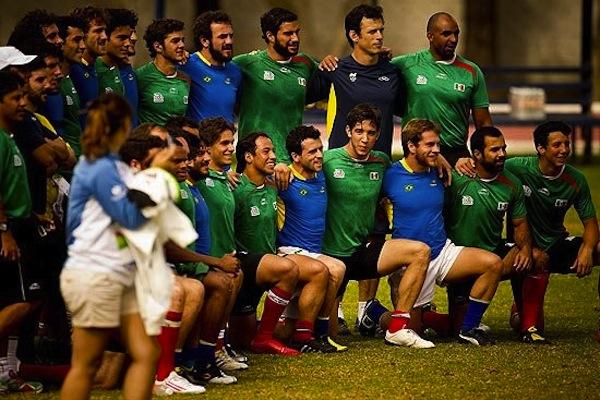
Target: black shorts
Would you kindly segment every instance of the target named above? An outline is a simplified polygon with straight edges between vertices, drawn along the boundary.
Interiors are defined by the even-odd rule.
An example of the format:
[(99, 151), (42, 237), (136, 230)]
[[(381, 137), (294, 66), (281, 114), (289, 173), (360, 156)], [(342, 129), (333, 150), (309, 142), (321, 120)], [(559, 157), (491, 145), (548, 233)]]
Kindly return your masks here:
[(443, 156), (453, 168), (458, 160), (458, 159), (463, 158), (471, 158), (471, 154), (466, 146), (456, 147), (451, 148), (446, 146), (441, 145), (440, 152)]
[(570, 236), (555, 242), (546, 252), (549, 257), (549, 272), (554, 273), (567, 274), (577, 272), (570, 268), (577, 258), (580, 247), (582, 245), (583, 241), (582, 237)]
[(235, 316), (246, 315), (255, 313), (258, 305), (264, 293), (269, 288), (261, 287), (256, 283), (256, 272), (261, 260), (267, 254), (251, 254), (242, 252), (238, 252), (236, 256), (240, 261), (242, 271), (244, 275), (243, 282), (231, 314)]
[(383, 247), (386, 241), (384, 240), (371, 240), (360, 246), (352, 255), (344, 257), (331, 255), (331, 257), (337, 258), (345, 264), (346, 270), (343, 282), (338, 292), (339, 295), (343, 294), (349, 281), (354, 280), (358, 281), (378, 278), (381, 276), (377, 271), (377, 265)]

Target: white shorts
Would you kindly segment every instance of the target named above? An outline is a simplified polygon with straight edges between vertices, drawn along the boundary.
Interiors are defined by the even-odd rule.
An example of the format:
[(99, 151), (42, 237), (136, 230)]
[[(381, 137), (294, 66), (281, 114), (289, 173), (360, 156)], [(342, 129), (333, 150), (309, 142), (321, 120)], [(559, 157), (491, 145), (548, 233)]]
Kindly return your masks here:
[(447, 238), (446, 243), (438, 256), (434, 259), (430, 261), (425, 279), (420, 293), (413, 307), (419, 307), (427, 304), (432, 301), (435, 293), (435, 284), (441, 285), (448, 272), (449, 272), (461, 251), (464, 249), (464, 246), (457, 246)]
[(121, 316), (139, 312), (134, 285), (126, 286), (111, 274), (78, 269), (64, 269), (60, 276), (60, 285), (63, 298), (72, 318), (73, 327), (90, 328), (114, 328), (120, 326)]
[(314, 253), (299, 247), (291, 246), (282, 246), (277, 249), (277, 254), (281, 256), (288, 255), (300, 255), (309, 257), (314, 259), (318, 259), (318, 258), (323, 255), (319, 253)]
[[(319, 253), (314, 253), (299, 247), (291, 246), (282, 246), (277, 249), (277, 253), (279, 256), (292, 255), (300, 255), (308, 257), (315, 259), (319, 259), (318, 258), (323, 255)], [(299, 299), (300, 290), (296, 289), (284, 311), (282, 314), (282, 318), (299, 319), (298, 297)]]

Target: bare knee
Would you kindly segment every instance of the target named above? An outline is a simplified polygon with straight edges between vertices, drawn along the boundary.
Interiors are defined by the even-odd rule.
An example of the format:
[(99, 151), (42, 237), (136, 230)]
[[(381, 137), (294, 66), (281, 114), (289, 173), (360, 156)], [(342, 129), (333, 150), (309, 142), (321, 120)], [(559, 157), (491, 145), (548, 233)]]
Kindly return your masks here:
[(549, 257), (547, 253), (537, 248), (533, 248), (532, 254), (534, 265), (534, 273), (544, 273), (548, 272), (549, 264)]
[(205, 289), (203, 284), (199, 280), (191, 278), (186, 278), (184, 284), (185, 295), (185, 299), (186, 303), (191, 302), (200, 303), (204, 297)]
[(279, 267), (279, 281), (287, 284), (291, 286), (295, 286), (297, 284), (299, 276), (299, 269), (296, 263), (288, 259), (282, 258)]
[(139, 343), (128, 350), (133, 362), (134, 362), (146, 365), (155, 365), (158, 361), (160, 354), (161, 349), (156, 339), (151, 337), (144, 338), (139, 338)]
[(186, 295), (181, 278), (175, 280), (173, 286), (171, 294), (171, 309), (175, 311), (181, 311), (184, 306), (186, 298), (185, 294)]
[(346, 271), (346, 267), (344, 263), (338, 260), (334, 262), (329, 264), (328, 267), (329, 272), (330, 280), (336, 283), (337, 284), (342, 282), (344, 276)]
[(413, 263), (418, 264), (419, 272), (426, 273), (428, 268), (431, 255), (431, 250), (429, 246), (424, 243), (418, 243), (415, 244)]
[(489, 265), (490, 265), (488, 271), (494, 275), (500, 277), (502, 276), (503, 272), (503, 262), (502, 260), (499, 256), (495, 255), (494, 256), (490, 258)]

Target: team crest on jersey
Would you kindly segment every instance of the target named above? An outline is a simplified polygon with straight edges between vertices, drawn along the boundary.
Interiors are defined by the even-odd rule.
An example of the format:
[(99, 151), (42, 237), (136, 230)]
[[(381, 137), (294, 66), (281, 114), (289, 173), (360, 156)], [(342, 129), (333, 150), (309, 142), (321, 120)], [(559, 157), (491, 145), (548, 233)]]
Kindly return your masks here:
[(180, 195), (181, 199), (188, 199), (188, 194), (186, 190), (182, 189), (180, 191)]
[(213, 79), (209, 76), (205, 76), (204, 75), (203, 80), (206, 83), (210, 83), (212, 80)]
[(259, 216), (260, 214), (260, 209), (256, 206), (251, 206), (250, 211), (251, 216), (254, 217)]
[(559, 198), (555, 200), (555, 207), (559, 208), (563, 208), (567, 206), (568, 202), (568, 200)]
[(337, 179), (341, 179), (345, 178), (345, 174), (344, 170), (340, 169), (335, 169), (334, 168), (333, 177)]
[(406, 192), (410, 192), (414, 190), (414, 185), (412, 184), (406, 184), (404, 187), (404, 191)]
[(349, 79), (351, 82), (355, 82), (357, 79), (357, 73), (356, 73), (352, 72), (354, 73), (349, 73)]
[(306, 79), (302, 77), (298, 77), (298, 83), (300, 86), (304, 86), (305, 88), (306, 84)]
[(291, 71), (286, 67), (282, 67), (281, 66), (280, 71), (284, 73), (288, 73)]
[(549, 190), (547, 188), (543, 187), (543, 188), (538, 189), (538, 192), (546, 196), (549, 196), (550, 194)]
[(418, 75), (416, 80), (416, 84), (419, 85), (426, 85), (428, 83), (428, 79), (424, 76), (422, 75)]
[(307, 190), (303, 188), (303, 190), (302, 188), (299, 192), (299, 193), (301, 196), (305, 196), (309, 193), (308, 192)]
[(462, 205), (467, 206), (471, 206), (475, 203), (474, 202), (472, 197), (468, 195), (464, 195), (463, 197), (462, 195), (462, 202), (461, 200)]
[(67, 95), (65, 97), (66, 104), (69, 106), (72, 106), (74, 103), (73, 98), (71, 96)]
[(16, 154), (15, 153), (13, 160), (13, 165), (16, 167), (22, 166), (23, 164), (23, 162), (20, 156)]
[(264, 71), (263, 76), (263, 80), (267, 81), (272, 81), (276, 78), (275, 77), (273, 73), (274, 72), (268, 71)]
[(183, 104), (187, 105), (188, 103), (188, 96), (183, 96), (182, 100), (183, 102)]
[(485, 195), (485, 196), (489, 195), (489, 191), (487, 189), (483, 188), (482, 188), (478, 190), (478, 194), (481, 195)]
[(465, 84), (459, 83), (454, 83), (454, 90), (461, 92), (465, 92), (466, 86)]
[(526, 185), (523, 185), (523, 188), (524, 194), (526, 197), (530, 197), (532, 193), (532, 191), (530, 187)]
[(164, 103), (164, 97), (161, 92), (157, 92), (153, 94), (153, 103)]
[(379, 179), (379, 173), (376, 171), (371, 171), (369, 175), (370, 180), (374, 181), (378, 181)]
[(377, 79), (380, 81), (389, 82), (390, 80), (390, 78), (386, 76), (381, 76)]
[(207, 177), (205, 180), (205, 185), (208, 187), (214, 187), (215, 185), (214, 181), (210, 178)]
[(230, 78), (226, 78), (225, 77), (224, 82), (226, 85), (230, 85), (231, 84), (231, 80)]
[(508, 208), (508, 203), (506, 202), (498, 202), (497, 206), (497, 210), (500, 211), (506, 211)]
[(277, 211), (277, 203), (275, 202), (273, 202), (272, 205), (275, 211)]

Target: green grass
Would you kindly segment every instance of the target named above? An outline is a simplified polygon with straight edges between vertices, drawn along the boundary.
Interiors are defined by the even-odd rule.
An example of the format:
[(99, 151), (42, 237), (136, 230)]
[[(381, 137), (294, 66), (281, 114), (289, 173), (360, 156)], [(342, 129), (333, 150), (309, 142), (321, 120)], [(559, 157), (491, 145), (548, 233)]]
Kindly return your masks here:
[[(238, 374), (239, 384), (228, 387), (209, 386), (207, 393), (199, 398), (210, 399), (351, 399), (394, 398), (493, 399), (502, 398), (557, 399), (600, 399), (600, 346), (591, 335), (597, 330), (600, 311), (597, 290), (600, 268), (596, 268), (591, 277), (580, 279), (573, 276), (552, 276), (546, 300), (546, 332), (553, 345), (541, 347), (528, 346), (517, 342), (507, 323), (512, 298), (509, 283), (502, 283), (485, 317), (485, 322), (492, 327), (499, 344), (485, 348), (478, 348), (447, 341), (437, 341), (437, 348), (429, 350), (417, 350), (385, 346), (380, 339), (363, 339), (355, 335), (346, 341), (351, 350), (345, 354), (327, 355), (306, 355), (291, 359), (260, 355), (251, 356), (251, 369)], [(600, 183), (600, 167), (581, 167), (592, 187), (592, 193), (597, 209), (600, 209)], [(355, 318), (357, 292), (355, 284), (351, 284), (344, 301), (347, 319), (352, 322)], [(573, 234), (581, 234), (581, 226), (575, 214), (568, 213), (567, 226)], [(95, 391), (93, 399), (115, 399), (120, 397), (120, 391), (105, 392)], [(389, 305), (389, 293), (386, 282), (382, 280), (378, 297)], [(438, 288), (435, 301), (443, 308), (446, 302), (444, 292)], [(56, 398), (58, 393), (52, 392), (35, 398)]]

